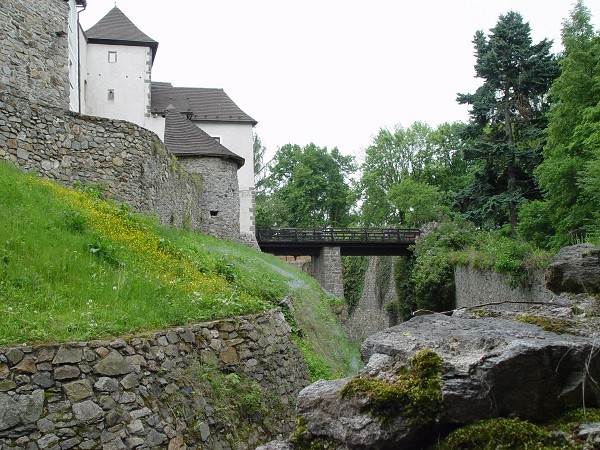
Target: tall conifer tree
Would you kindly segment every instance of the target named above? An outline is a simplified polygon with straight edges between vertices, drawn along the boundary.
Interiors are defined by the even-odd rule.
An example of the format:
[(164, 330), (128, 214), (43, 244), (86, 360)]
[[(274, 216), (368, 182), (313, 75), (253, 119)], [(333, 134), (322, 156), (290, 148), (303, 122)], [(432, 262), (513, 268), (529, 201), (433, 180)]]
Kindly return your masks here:
[(532, 44), (529, 25), (516, 11), (501, 16), (487, 38), (481, 30), (477, 31), (473, 40), (476, 58), (475, 70), (477, 77), (482, 79), (483, 83), (474, 94), (458, 94), (458, 103), (471, 105), (470, 122), (465, 135), (472, 142), (464, 154), (466, 159), (478, 164), (473, 183), (457, 195), (458, 203), (467, 217), (482, 226), (498, 226), (508, 222), (513, 232), (517, 226), (517, 207), (525, 198), (535, 198), (539, 193), (532, 176), (533, 169), (539, 164), (542, 144), (542, 133), (545, 126), (544, 113), (547, 108), (547, 92), (558, 71), (556, 60), (550, 52), (551, 42), (545, 39), (537, 44)]

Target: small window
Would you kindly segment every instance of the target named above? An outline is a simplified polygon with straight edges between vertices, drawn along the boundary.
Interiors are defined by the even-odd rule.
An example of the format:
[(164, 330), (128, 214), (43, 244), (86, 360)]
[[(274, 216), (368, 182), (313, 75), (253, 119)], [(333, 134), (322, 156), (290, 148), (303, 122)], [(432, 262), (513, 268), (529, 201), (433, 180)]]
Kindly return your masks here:
[(108, 51), (108, 62), (111, 63), (116, 63), (117, 61), (117, 52), (115, 51)]
[(213, 217), (219, 216), (218, 215), (219, 211), (211, 210), (210, 212), (210, 216)]
[(220, 143), (221, 141), (221, 137), (219, 136), (213, 136), (213, 138), (216, 142)]
[(113, 101), (115, 98), (115, 96), (114, 89), (109, 89), (107, 98), (109, 101)]

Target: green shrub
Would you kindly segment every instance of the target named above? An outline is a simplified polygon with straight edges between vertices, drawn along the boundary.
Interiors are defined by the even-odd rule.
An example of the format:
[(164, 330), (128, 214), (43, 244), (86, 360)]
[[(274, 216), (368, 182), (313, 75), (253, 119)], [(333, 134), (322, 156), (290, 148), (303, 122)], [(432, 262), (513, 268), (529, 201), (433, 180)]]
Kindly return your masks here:
[(552, 237), (556, 232), (550, 218), (551, 216), (548, 211), (549, 205), (547, 202), (537, 200), (526, 202), (519, 207), (519, 222), (517, 227), (518, 235), (526, 241), (542, 248), (550, 249), (552, 242)]

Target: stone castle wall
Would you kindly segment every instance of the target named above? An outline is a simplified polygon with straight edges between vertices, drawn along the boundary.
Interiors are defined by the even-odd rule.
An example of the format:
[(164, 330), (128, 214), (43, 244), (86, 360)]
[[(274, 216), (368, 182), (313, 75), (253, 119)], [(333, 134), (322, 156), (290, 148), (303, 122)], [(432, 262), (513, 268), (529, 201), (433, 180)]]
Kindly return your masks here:
[(0, 4), (0, 91), (26, 98), (33, 103), (41, 103), (60, 108), (68, 108), (69, 90), (68, 57), (68, 4), (62, 0), (3, 0)]
[(205, 229), (207, 224), (201, 220), (205, 213), (202, 209), (202, 181), (199, 177), (186, 173), (155, 134), (129, 122), (81, 115), (57, 108), (32, 104), (28, 100), (1, 93), (0, 98), (0, 158), (10, 160), (24, 171), (33, 172), (66, 185), (77, 183), (105, 185), (110, 196), (118, 200), (126, 202), (136, 211), (156, 214), (160, 222), (167, 225), (188, 226), (194, 229)]
[(511, 289), (509, 276), (490, 271), (482, 271), (468, 266), (456, 266), (455, 271), (456, 299), (456, 308), (476, 306), (487, 303), (493, 303), (506, 301), (511, 303), (485, 307), (492, 309), (504, 309), (513, 310), (518, 309), (521, 302), (523, 308), (528, 306), (523, 302), (550, 302), (555, 295), (545, 287), (544, 278), (544, 270), (538, 270), (529, 277), (529, 282), (525, 285), (521, 285)]
[(9, 0), (0, 2), (0, 131), (0, 158), (11, 160), (22, 169), (68, 185), (79, 183), (107, 185), (109, 196), (127, 203), (136, 211), (155, 214), (164, 225), (187, 226), (216, 236), (239, 239), (239, 200), (237, 184), (237, 168), (224, 167), (227, 163), (206, 158), (195, 165), (204, 165), (199, 176), (187, 173), (153, 133), (127, 122), (79, 115), (67, 112), (69, 96), (68, 22), (69, 4), (63, 0)]
[[(249, 449), (280, 434), (287, 434), (292, 430), (296, 396), (309, 382), (306, 366), (300, 352), (289, 340), (290, 329), (281, 312), (272, 312), (206, 323), (121, 339), (32, 347), (0, 348), (0, 449), (16, 448), (27, 449), (85, 449), (168, 448), (172, 450), (191, 448), (230, 449)], [(221, 370), (249, 378), (257, 382), (265, 394), (275, 396), (278, 402), (270, 427), (244, 425), (240, 414), (240, 424), (222, 423), (209, 398), (202, 392), (194, 392), (178, 374), (209, 359), (217, 360)], [(188, 411), (177, 408), (173, 399), (178, 394), (188, 402)], [(228, 435), (232, 427), (237, 430), (238, 436)]]

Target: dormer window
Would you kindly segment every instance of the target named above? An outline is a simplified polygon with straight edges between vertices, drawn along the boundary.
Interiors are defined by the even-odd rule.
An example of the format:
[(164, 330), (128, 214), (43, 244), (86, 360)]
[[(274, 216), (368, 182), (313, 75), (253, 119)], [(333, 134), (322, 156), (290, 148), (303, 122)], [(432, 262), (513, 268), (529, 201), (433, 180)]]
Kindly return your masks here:
[(117, 52), (115, 51), (108, 51), (108, 62), (111, 63), (116, 63), (117, 61)]

